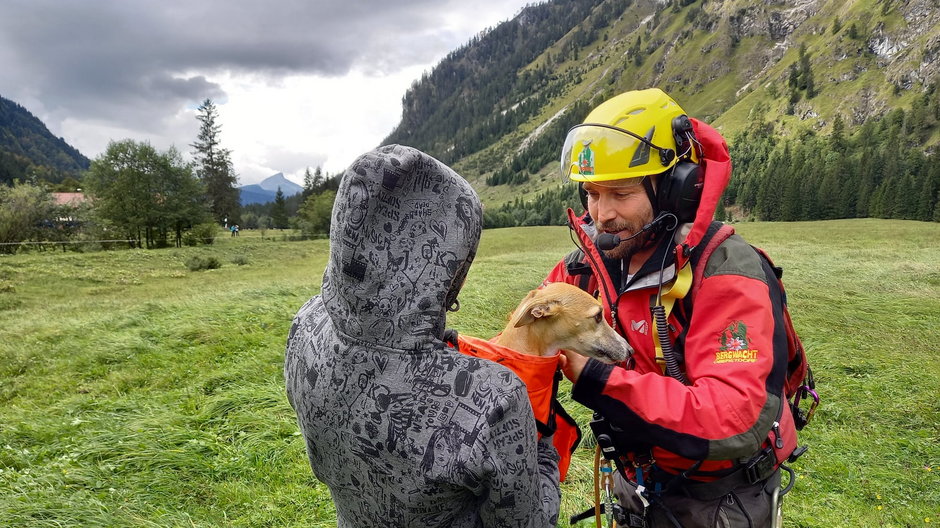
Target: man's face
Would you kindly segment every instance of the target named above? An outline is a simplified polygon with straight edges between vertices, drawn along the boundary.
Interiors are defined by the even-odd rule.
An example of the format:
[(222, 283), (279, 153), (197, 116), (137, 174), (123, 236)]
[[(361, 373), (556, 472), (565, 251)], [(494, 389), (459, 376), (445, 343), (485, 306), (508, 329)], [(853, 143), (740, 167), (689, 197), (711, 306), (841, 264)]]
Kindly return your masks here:
[[(588, 197), (588, 210), (595, 223), (598, 233), (612, 233), (623, 239), (641, 231), (642, 227), (653, 220), (653, 210), (646, 192), (639, 178), (625, 180), (617, 180), (601, 182), (584, 182), (583, 187)], [(626, 258), (644, 247), (652, 235), (650, 231), (637, 237), (621, 243), (617, 247), (603, 252), (608, 258), (617, 259)]]

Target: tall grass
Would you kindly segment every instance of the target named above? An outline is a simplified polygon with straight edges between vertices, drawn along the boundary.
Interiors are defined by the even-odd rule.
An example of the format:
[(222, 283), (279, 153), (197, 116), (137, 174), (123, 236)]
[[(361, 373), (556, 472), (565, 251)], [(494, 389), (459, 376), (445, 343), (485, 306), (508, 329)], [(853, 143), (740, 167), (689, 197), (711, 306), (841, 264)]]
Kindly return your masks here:
[[(285, 398), (281, 371), (284, 344), (292, 315), (318, 288), (328, 249), (327, 241), (274, 242), (242, 237), (219, 240), (214, 247), (73, 254), (31, 254), (0, 258), (0, 526), (334, 526), (335, 515), (328, 491), (311, 474), (292, 412)], [(808, 348), (823, 402), (813, 423), (800, 437), (811, 449), (796, 465), (800, 478), (786, 502), (786, 526), (933, 526), (940, 522), (940, 370), (935, 359), (940, 330), (940, 225), (901, 221), (856, 220), (813, 223), (741, 224), (736, 228), (752, 242), (765, 248), (786, 271), (784, 275), (796, 324)], [(462, 308), (448, 323), (467, 335), (490, 336), (501, 330), (508, 312), (572, 246), (565, 228), (520, 228), (486, 231), (461, 299)], [(591, 501), (591, 450), (580, 449), (563, 490), (562, 517), (587, 508)], [(222, 268), (190, 272), (185, 263), (194, 257), (218, 259)], [(591, 413), (570, 401), (566, 405), (585, 426)]]

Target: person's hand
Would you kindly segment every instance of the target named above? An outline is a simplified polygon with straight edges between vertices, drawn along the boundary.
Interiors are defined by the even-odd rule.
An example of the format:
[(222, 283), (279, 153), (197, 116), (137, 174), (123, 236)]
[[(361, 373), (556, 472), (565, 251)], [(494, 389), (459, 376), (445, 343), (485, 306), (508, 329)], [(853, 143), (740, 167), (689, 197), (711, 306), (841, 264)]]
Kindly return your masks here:
[(564, 350), (560, 359), (560, 364), (564, 374), (572, 383), (576, 383), (584, 367), (588, 360), (586, 357), (576, 353)]

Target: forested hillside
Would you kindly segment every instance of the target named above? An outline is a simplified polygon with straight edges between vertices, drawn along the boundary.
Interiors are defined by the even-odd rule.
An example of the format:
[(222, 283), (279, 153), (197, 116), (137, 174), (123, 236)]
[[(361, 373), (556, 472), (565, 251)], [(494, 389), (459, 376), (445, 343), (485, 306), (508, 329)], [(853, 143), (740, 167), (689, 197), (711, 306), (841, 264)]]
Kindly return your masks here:
[(723, 132), (732, 149), (736, 170), (720, 214), (735, 219), (789, 220), (865, 216), (938, 220), (940, 179), (933, 161), (940, 137), (940, 6), (931, 0), (786, 0), (758, 3), (743, 1), (556, 0), (526, 7), (517, 17), (485, 32), (452, 53), (404, 95), (402, 122), (385, 141), (416, 145), (452, 165), (474, 184), (487, 206), (488, 225), (522, 225), (563, 222), (557, 212), (573, 201), (573, 192), (557, 175), (557, 160), (565, 132), (599, 102), (622, 91), (657, 86), (671, 94), (690, 115), (709, 121)]
[(51, 133), (41, 121), (20, 105), (0, 96), (0, 184), (8, 183), (16, 179), (26, 180), (30, 176), (56, 184), (67, 177), (73, 177), (89, 167), (90, 161), (76, 149)]

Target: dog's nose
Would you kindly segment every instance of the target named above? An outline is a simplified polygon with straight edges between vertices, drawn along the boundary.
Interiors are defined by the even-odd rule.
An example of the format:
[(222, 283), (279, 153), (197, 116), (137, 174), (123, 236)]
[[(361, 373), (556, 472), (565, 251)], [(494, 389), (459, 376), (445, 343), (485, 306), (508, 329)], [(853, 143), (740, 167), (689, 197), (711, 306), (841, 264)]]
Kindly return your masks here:
[(618, 363), (626, 360), (633, 352), (632, 348), (628, 345), (623, 348), (613, 348), (609, 349), (603, 348), (594, 348), (592, 351), (592, 356), (606, 363)]

